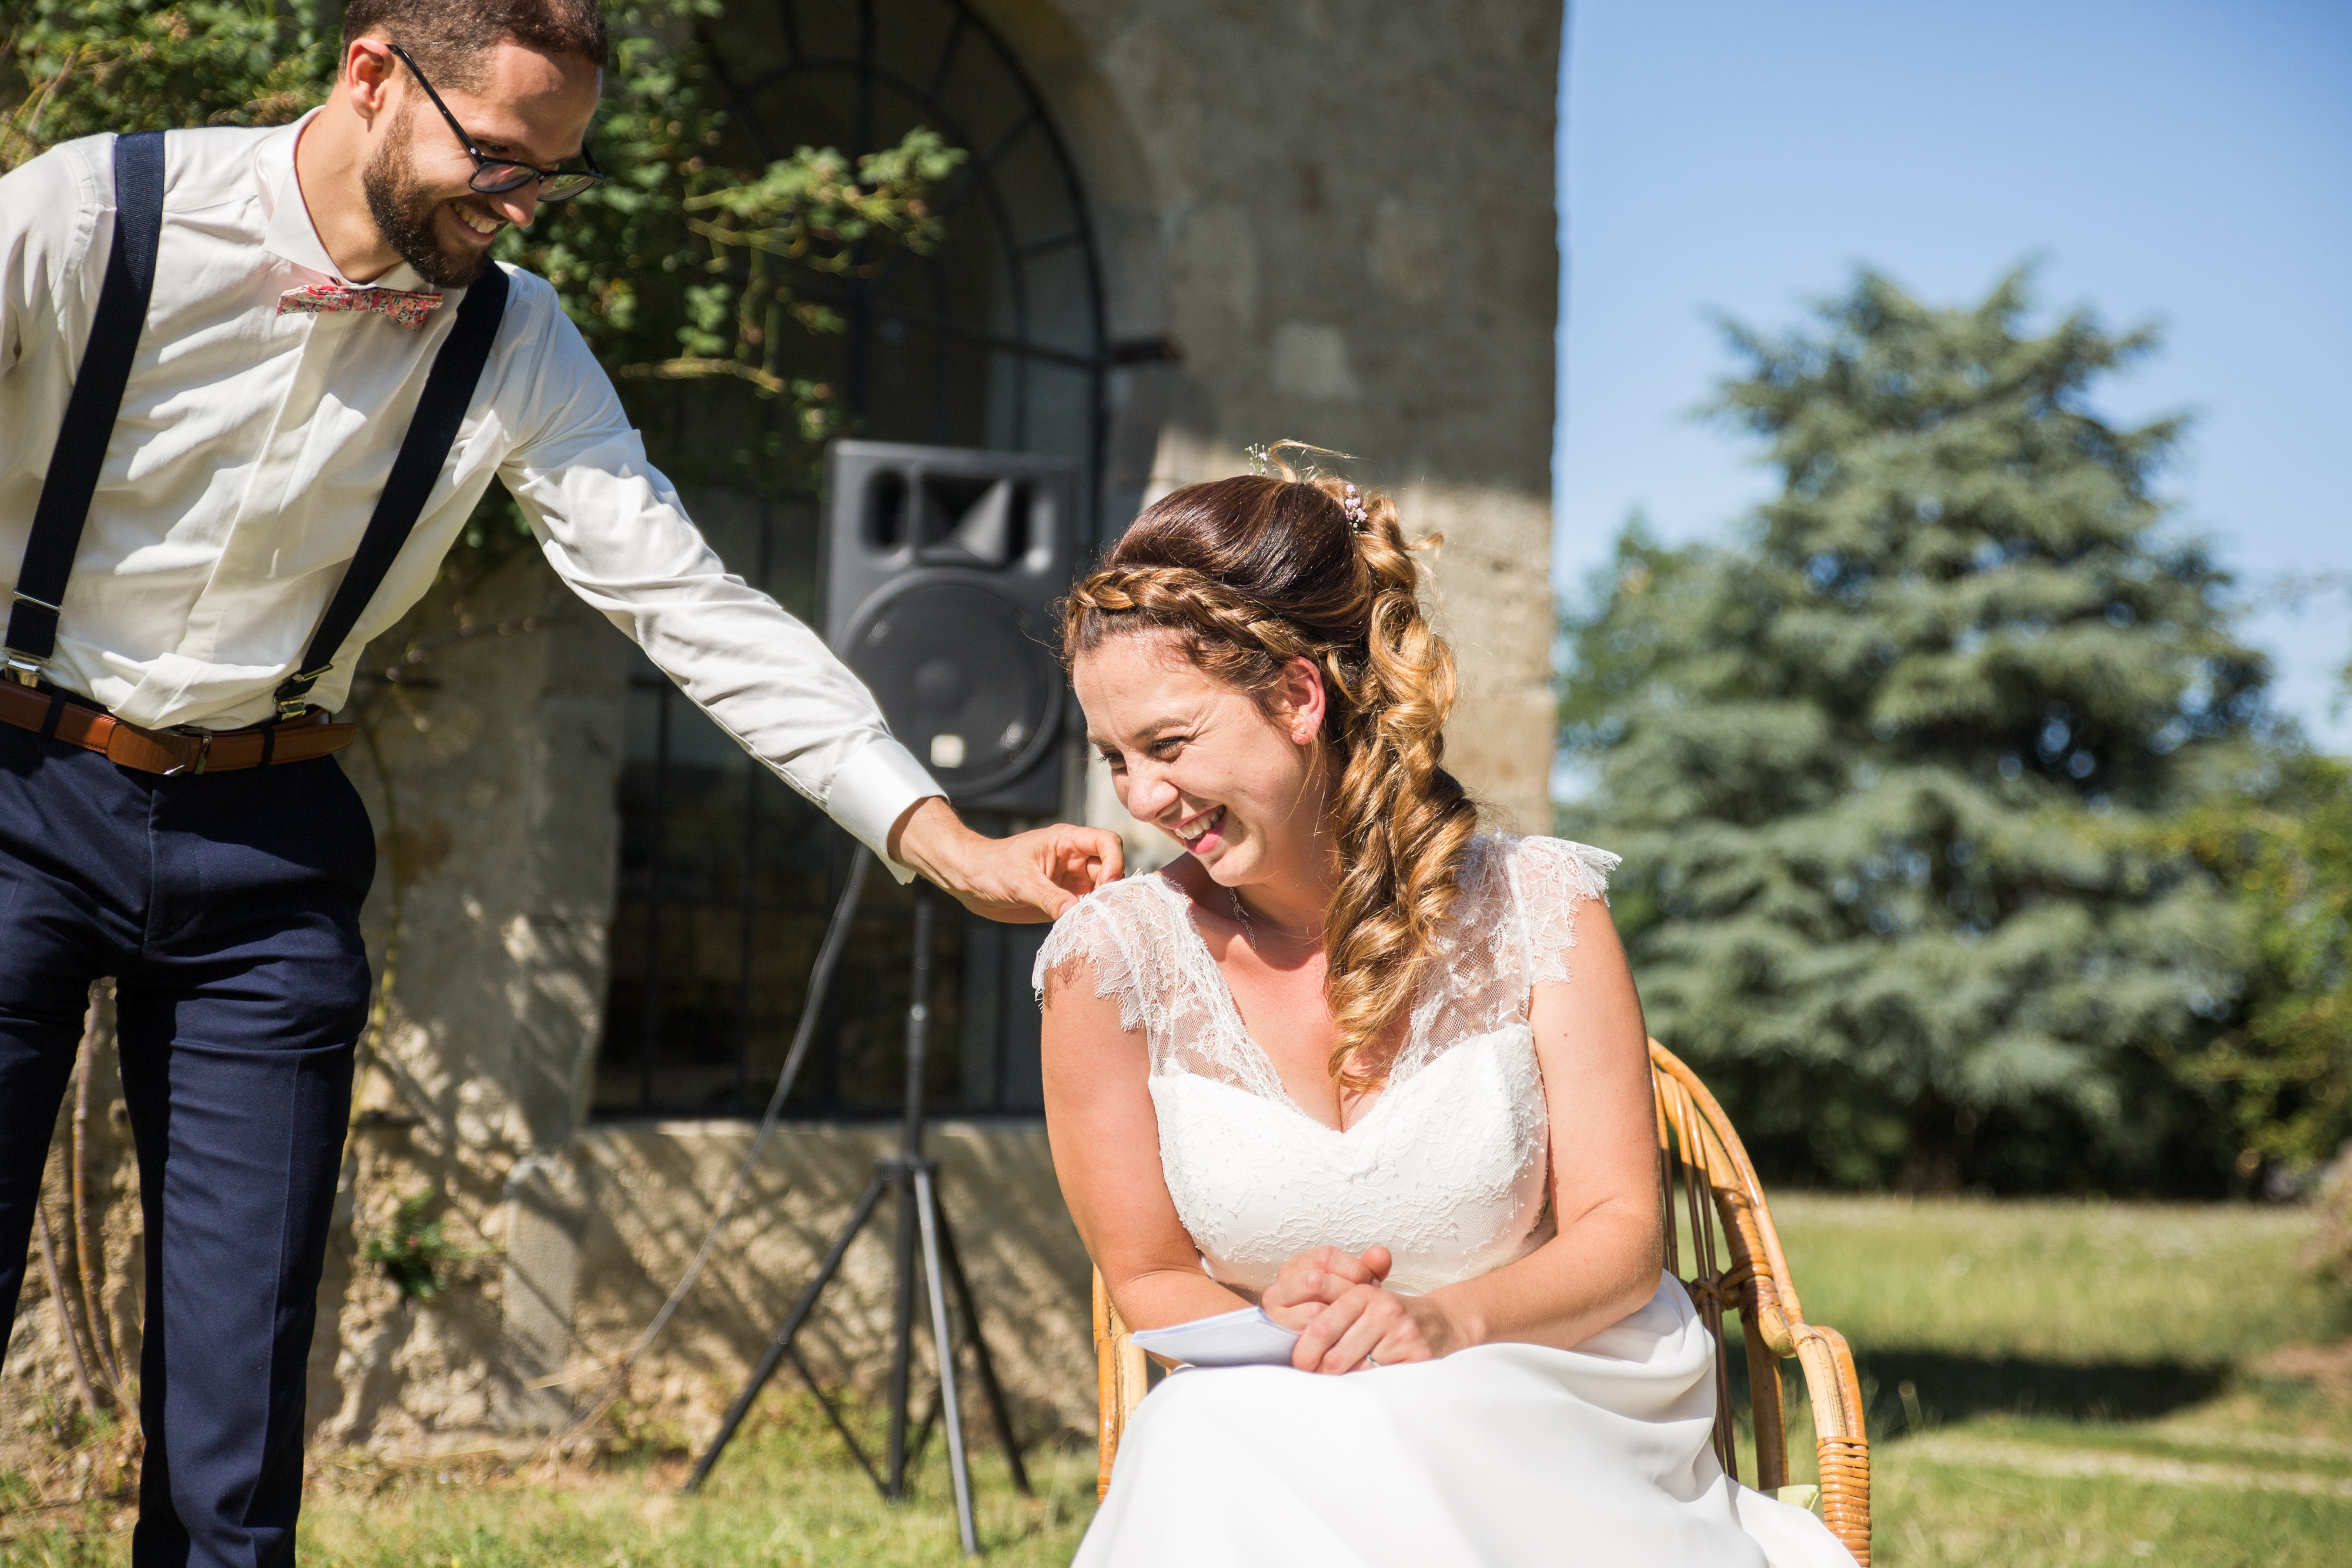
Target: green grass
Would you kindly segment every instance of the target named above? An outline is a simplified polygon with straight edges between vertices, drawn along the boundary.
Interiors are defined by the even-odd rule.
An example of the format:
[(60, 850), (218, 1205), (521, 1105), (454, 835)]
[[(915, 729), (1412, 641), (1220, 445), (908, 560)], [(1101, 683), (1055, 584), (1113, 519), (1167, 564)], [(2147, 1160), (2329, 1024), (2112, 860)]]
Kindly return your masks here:
[[(1808, 1318), (1844, 1332), (1857, 1354), (1874, 1438), (1874, 1560), (1895, 1568), (2008, 1568), (2008, 1564), (2337, 1565), (2352, 1535), (2352, 1400), (2264, 1367), (2264, 1356), (2288, 1343), (2331, 1341), (2352, 1330), (2342, 1303), (2314, 1286), (2294, 1262), (2313, 1223), (2304, 1212), (2269, 1208), (2056, 1202), (1912, 1201), (1786, 1194), (1771, 1203)], [(1809, 1419), (1791, 1375), (1791, 1470), (1811, 1480)]]
[(2329, 1314), (2327, 1300), (2297, 1269), (2294, 1256), (2312, 1233), (2305, 1211), (2246, 1206), (2168, 1206), (2053, 1201), (1928, 1201), (1788, 1194), (1771, 1199), (1773, 1214), (1810, 1318), (1836, 1326), (1853, 1341), (1986, 1357), (2073, 1363), (2214, 1364), (2243, 1359), (2289, 1341), (2311, 1339)]
[[(682, 1463), (629, 1464), (597, 1474), (547, 1485), (521, 1478), (484, 1490), (440, 1483), (435, 1471), (376, 1496), (327, 1495), (306, 1509), (304, 1561), (326, 1568), (545, 1568), (552, 1563), (667, 1568), (852, 1563), (904, 1568), (961, 1561), (944, 1458), (937, 1443), (908, 1501), (896, 1508), (883, 1502), (866, 1478), (803, 1434), (767, 1433), (730, 1449), (700, 1496), (681, 1497)], [(1032, 1468), (1036, 1498), (1021, 1498), (993, 1452), (975, 1456), (977, 1522), (991, 1562), (1024, 1567), (1066, 1563), (1094, 1507), (1091, 1455), (1040, 1453)]]
[(2168, 1568), (2278, 1568), (2342, 1564), (2352, 1502), (2324, 1502), (2298, 1496), (2192, 1486), (2143, 1484), (2121, 1479), (2069, 1479), (2020, 1475), (1965, 1466), (1904, 1461), (1897, 1448), (1875, 1480), (1874, 1562), (1906, 1568), (2075, 1568), (2161, 1564)]
[[(1848, 1334), (1864, 1381), (1874, 1449), (1874, 1559), (1890, 1568), (1997, 1568), (2160, 1563), (2173, 1568), (2331, 1568), (2352, 1556), (2352, 1355), (2332, 1388), (2265, 1360), (2283, 1346), (2341, 1339), (2352, 1323), (2294, 1265), (2312, 1222), (2295, 1210), (2043, 1202), (1909, 1201), (1788, 1194), (1772, 1202), (1808, 1316)], [(806, 1400), (772, 1394), (762, 1423), (732, 1448), (700, 1497), (679, 1496), (684, 1457), (656, 1438), (594, 1465), (510, 1469), (488, 1455), (404, 1468), (352, 1457), (314, 1456), (302, 1561), (313, 1568), (741, 1568), (802, 1564), (942, 1565), (960, 1561), (941, 1445), (929, 1444), (907, 1504), (883, 1504)], [(1043, 1448), (1029, 1455), (1037, 1497), (1020, 1497), (992, 1448), (974, 1455), (982, 1533), (992, 1563), (1066, 1564), (1094, 1509), (1092, 1452)], [(128, 1562), (128, 1516), (120, 1503), (44, 1511), (15, 1479), (0, 1476), (0, 1568), (113, 1568)], [(1787, 1380), (1794, 1479), (1811, 1479), (1810, 1418), (1794, 1375)], [(870, 1407), (853, 1414), (866, 1437), (878, 1437)]]
[[(682, 1453), (656, 1445), (596, 1464), (512, 1468), (489, 1454), (392, 1466), (360, 1456), (314, 1456), (301, 1524), (301, 1561), (309, 1568), (796, 1568), (806, 1563), (920, 1568), (962, 1563), (943, 1447), (935, 1437), (919, 1457), (908, 1500), (886, 1504), (803, 1396), (770, 1395), (764, 1419), (738, 1437), (697, 1497), (679, 1494), (688, 1467)], [(978, 1529), (990, 1563), (1015, 1568), (1066, 1564), (1095, 1508), (1093, 1452), (1045, 1447), (1026, 1455), (1034, 1496), (1023, 1498), (993, 1448), (975, 1448), (972, 1465)], [(10, 1568), (119, 1568), (129, 1562), (129, 1512), (119, 1507), (88, 1505), (43, 1517), (37, 1510), (0, 1520), (0, 1564)], [(869, 1409), (852, 1416), (873, 1453), (878, 1427)]]

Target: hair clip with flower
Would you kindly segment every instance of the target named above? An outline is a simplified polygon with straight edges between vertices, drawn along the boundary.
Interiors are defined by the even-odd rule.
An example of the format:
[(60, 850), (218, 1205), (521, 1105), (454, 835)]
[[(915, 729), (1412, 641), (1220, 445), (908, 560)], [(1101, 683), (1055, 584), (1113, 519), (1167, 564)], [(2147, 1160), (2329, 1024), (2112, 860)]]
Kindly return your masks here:
[(1357, 486), (1349, 482), (1345, 486), (1341, 504), (1354, 531), (1360, 533), (1365, 531), (1368, 526), (1368, 512)]

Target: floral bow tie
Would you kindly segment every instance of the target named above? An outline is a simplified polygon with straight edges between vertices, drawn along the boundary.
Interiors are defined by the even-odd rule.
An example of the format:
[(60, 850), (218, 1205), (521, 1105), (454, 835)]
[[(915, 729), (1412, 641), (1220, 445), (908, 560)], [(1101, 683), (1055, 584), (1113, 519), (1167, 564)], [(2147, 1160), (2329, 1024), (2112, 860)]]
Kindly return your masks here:
[(378, 287), (354, 288), (334, 284), (318, 284), (286, 290), (280, 297), (277, 313), (305, 312), (371, 311), (381, 314), (395, 323), (411, 330), (422, 328), (431, 311), (443, 304), (443, 296), (436, 292), (416, 292)]

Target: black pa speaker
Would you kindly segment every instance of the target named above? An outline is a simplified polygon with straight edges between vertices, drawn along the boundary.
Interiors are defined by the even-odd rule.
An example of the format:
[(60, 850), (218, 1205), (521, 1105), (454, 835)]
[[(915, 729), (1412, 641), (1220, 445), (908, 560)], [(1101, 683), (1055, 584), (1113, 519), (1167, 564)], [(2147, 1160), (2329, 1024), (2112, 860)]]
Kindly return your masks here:
[(1063, 807), (1066, 680), (1052, 650), (1048, 609), (1072, 580), (1078, 516), (1077, 465), (1056, 457), (839, 439), (826, 453), (823, 538), (824, 631), (828, 642), (874, 693), (895, 735), (923, 762), (961, 809), (1040, 817), (1057, 815)]

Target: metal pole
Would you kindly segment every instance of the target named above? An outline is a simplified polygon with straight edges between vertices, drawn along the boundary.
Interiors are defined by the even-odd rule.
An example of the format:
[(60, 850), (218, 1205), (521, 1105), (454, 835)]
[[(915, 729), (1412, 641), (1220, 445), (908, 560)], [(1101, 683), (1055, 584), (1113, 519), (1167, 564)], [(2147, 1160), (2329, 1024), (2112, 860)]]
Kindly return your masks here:
[(1023, 1495), (1034, 1495), (1003, 1395), (995, 1376), (991, 1353), (982, 1329), (976, 1301), (961, 1266), (951, 1228), (942, 1209), (938, 1216), (940, 1249), (948, 1273), (948, 1281), (963, 1312), (966, 1338), (974, 1355), (982, 1393), (991, 1410), (994, 1427), (1014, 1483)]
[(925, 1085), (929, 1014), (928, 1001), (931, 988), (933, 897), (928, 886), (918, 883), (914, 897), (912, 988), (906, 1033), (906, 1070), (902, 1154), (914, 1159), (922, 1155)]
[(929, 1165), (918, 1163), (912, 1169), (916, 1205), (921, 1226), (926, 1280), (953, 1488), (963, 1551), (968, 1557), (979, 1555), (967, 1458), (958, 1396), (957, 1375), (945, 1293), (945, 1270), (940, 1252), (936, 1195)]
[(913, 949), (905, 1048), (907, 1076), (898, 1177), (900, 1188), (897, 1238), (893, 1353), (889, 1386), (889, 1497), (895, 1500), (904, 1496), (907, 1457), (908, 1411), (913, 1335), (916, 1248), (921, 1223), (912, 1167), (921, 1158), (923, 1092), (928, 1035), (932, 907), (929, 888), (919, 883), (914, 894)]

